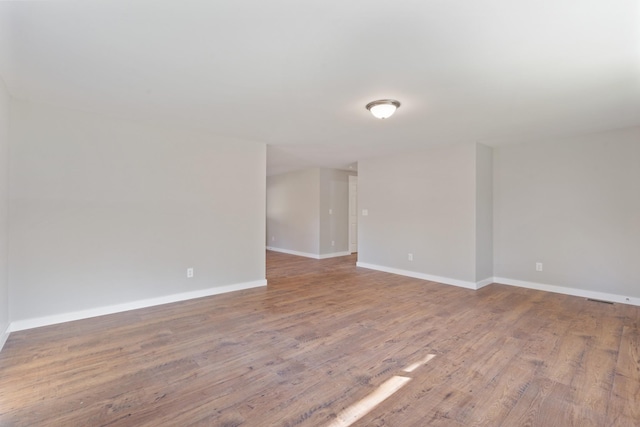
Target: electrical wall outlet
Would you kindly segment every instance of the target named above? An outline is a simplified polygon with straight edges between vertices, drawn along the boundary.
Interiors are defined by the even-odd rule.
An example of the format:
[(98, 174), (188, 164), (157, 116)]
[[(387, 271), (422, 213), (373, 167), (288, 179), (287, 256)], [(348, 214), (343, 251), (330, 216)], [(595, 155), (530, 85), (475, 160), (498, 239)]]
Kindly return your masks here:
[(192, 268), (187, 268), (187, 278), (193, 278), (194, 276), (194, 269)]
[(540, 262), (536, 262), (536, 271), (543, 271), (543, 264)]
[(332, 240), (331, 242), (331, 246), (335, 246), (335, 241)]
[(413, 261), (413, 255), (412, 253), (408, 253), (408, 261)]
[(368, 216), (368, 209), (362, 209), (362, 216)]

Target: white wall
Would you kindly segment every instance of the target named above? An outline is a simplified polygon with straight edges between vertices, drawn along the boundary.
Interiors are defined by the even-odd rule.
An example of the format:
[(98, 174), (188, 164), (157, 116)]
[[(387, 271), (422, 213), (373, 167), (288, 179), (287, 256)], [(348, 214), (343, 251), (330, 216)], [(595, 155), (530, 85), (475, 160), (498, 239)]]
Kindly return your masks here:
[(0, 349), (1, 349), (8, 335), (7, 331), (10, 323), (9, 312), (8, 258), (8, 209), (9, 189), (8, 185), (9, 171), (9, 141), (10, 97), (5, 86), (4, 81), (0, 77)]
[[(565, 140), (498, 147), (494, 152), (494, 218), (495, 276), (536, 283), (636, 297), (640, 296), (640, 127)], [(543, 272), (535, 271), (535, 262), (543, 262)]]
[(476, 282), (478, 282), (493, 278), (493, 168), (493, 150), (489, 147), (476, 143), (476, 227)]
[(323, 255), (335, 253), (345, 253), (349, 251), (349, 223), (349, 175), (354, 174), (347, 171), (324, 168), (320, 170), (320, 254)]
[[(468, 144), (427, 149), (413, 154), (360, 161), (358, 165), (359, 246), (358, 265), (397, 271), (407, 274), (415, 273), (428, 276), (449, 283), (472, 287), (476, 285), (476, 206), (479, 193), (476, 188), (476, 144)], [(368, 210), (368, 216), (362, 216), (362, 209)], [(413, 261), (408, 260), (408, 253), (413, 253)]]
[(351, 172), (339, 170), (322, 168), (312, 168), (303, 170), (267, 177), (267, 229), (266, 244), (269, 249), (315, 258), (322, 258), (348, 254), (348, 177)]
[[(183, 129), (147, 125), (71, 111), (15, 102), (12, 106), (10, 200), (10, 315), (13, 322), (231, 285), (265, 283), (264, 241), (266, 150), (264, 144), (222, 138)], [(186, 279), (187, 267), (195, 268), (195, 278)]]
[(320, 171), (318, 167), (267, 177), (267, 247), (310, 255), (319, 255), (320, 223)]

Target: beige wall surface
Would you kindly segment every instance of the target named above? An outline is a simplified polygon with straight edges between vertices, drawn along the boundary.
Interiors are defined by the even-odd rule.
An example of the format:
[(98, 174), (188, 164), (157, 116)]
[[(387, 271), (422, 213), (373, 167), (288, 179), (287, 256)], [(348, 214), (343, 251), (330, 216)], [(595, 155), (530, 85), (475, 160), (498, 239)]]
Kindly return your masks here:
[(8, 273), (8, 211), (9, 189), (8, 185), (9, 171), (9, 131), (10, 109), (10, 97), (6, 89), (2, 78), (0, 78), (0, 349), (2, 346), (3, 335), (8, 328), (10, 320), (9, 315), (9, 296)]
[(267, 177), (267, 246), (292, 251), (315, 255), (319, 255), (320, 223), (320, 168), (314, 168)]
[(315, 257), (319, 257), (348, 251), (348, 177), (350, 172), (341, 170), (322, 168), (310, 168), (302, 170), (267, 177), (267, 227), (266, 246), (278, 250), (283, 250)]
[[(636, 297), (640, 296), (640, 185), (640, 127), (563, 140), (505, 146), (494, 149), (494, 276), (572, 288)], [(543, 271), (535, 271), (536, 262), (543, 263)]]
[(493, 277), (493, 167), (492, 163), (493, 159), (493, 152), (492, 148), (480, 144), (476, 144), (476, 251), (476, 281), (482, 281)]
[[(154, 126), (15, 101), (12, 107), (10, 202), (10, 274), (11, 320), (20, 320), (259, 280), (265, 277), (264, 241), (266, 148), (264, 144), (219, 137), (180, 128)], [(186, 270), (194, 267), (195, 277), (186, 279)]]
[(348, 238), (349, 228), (349, 178), (350, 172), (336, 169), (328, 169), (322, 168), (320, 174), (320, 254), (327, 254), (341, 252), (347, 252), (349, 249), (349, 243)]
[[(476, 283), (476, 149), (475, 144), (461, 145), (433, 148), (407, 155), (366, 160), (358, 162), (358, 196), (359, 218), (358, 262)], [(413, 261), (408, 260), (408, 253), (413, 254)], [(363, 208), (369, 212), (367, 216), (362, 215)]]
[[(213, 136), (179, 128), (152, 126), (11, 100), (4, 87), (0, 87), (0, 325), (5, 330), (9, 322), (264, 279), (264, 235), (269, 246), (318, 255), (348, 250), (348, 172), (317, 168), (265, 178), (265, 144)], [(432, 148), (405, 155), (365, 160), (359, 162), (359, 262), (476, 283), (491, 276), (536, 283), (640, 297), (640, 244), (640, 127), (568, 139), (488, 148), (477, 143)], [(195, 268), (195, 278), (186, 279), (187, 267)], [(543, 272), (535, 271), (535, 262), (543, 263)]]

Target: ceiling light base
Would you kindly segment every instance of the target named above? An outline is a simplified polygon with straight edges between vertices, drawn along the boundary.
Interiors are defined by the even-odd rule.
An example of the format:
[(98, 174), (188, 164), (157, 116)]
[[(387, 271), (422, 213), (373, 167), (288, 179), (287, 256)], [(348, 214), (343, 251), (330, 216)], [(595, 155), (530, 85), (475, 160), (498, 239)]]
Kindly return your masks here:
[(397, 108), (401, 105), (399, 101), (390, 99), (383, 99), (370, 102), (366, 105), (366, 109), (370, 111), (373, 116), (379, 119), (384, 119), (389, 117), (394, 114)]

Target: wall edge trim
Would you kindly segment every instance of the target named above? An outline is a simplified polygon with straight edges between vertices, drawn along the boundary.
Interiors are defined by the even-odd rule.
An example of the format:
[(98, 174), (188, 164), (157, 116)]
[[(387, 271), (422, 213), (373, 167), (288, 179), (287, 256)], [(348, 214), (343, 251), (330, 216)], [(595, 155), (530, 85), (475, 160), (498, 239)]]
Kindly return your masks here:
[(278, 252), (293, 255), (316, 259), (320, 259), (320, 255), (318, 254), (309, 253), (292, 250), (280, 248), (269, 246), (267, 246), (266, 249), (274, 252)]
[(480, 289), (491, 284), (500, 284), (554, 293), (613, 302), (617, 303), (640, 306), (640, 297), (635, 297), (576, 288), (572, 288), (554, 285), (538, 283), (500, 277), (491, 277), (483, 280), (476, 283), (411, 271), (361, 262), (357, 262), (356, 266), (370, 269), (424, 280), (476, 290)]
[(588, 290), (576, 288), (572, 288), (560, 286), (519, 280), (500, 277), (494, 277), (494, 283), (525, 288), (530, 289), (581, 297), (631, 305), (640, 306), (640, 297), (634, 297)]
[(14, 321), (9, 326), (8, 331), (13, 332), (45, 326), (117, 313), (144, 308), (199, 298), (236, 291), (266, 286), (268, 280), (262, 279), (254, 281), (245, 282), (193, 291), (146, 299), (124, 303), (53, 315)]
[(11, 325), (12, 324), (8, 323), (5, 329), (0, 336), (0, 351), (1, 351), (9, 337), (11, 330), (10, 331)]
[(494, 283), (494, 279), (493, 277), (489, 277), (476, 283), (476, 289), (479, 289)]
[(423, 273), (400, 269), (362, 262), (357, 262), (355, 266), (370, 269), (410, 277), (434, 282), (461, 287), (474, 290), (478, 289), (478, 285), (476, 283), (467, 281), (439, 276), (431, 275)]
[(319, 255), (319, 259), (325, 259), (337, 257), (346, 256), (351, 255), (351, 253), (347, 251), (341, 251), (343, 252), (338, 252), (322, 254)]

